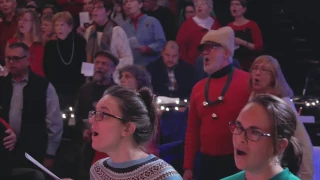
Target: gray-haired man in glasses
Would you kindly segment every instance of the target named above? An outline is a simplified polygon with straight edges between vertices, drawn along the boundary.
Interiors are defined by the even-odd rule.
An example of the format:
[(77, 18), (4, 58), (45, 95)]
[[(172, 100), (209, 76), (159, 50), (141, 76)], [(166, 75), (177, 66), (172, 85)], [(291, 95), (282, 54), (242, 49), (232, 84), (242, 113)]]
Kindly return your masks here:
[(57, 150), (62, 136), (63, 126), (58, 97), (54, 88), (46, 79), (37, 75), (30, 70), (29, 65), (33, 62), (29, 62), (29, 47), (23, 43), (14, 43), (8, 46), (5, 58), (9, 74), (5, 77), (0, 77), (0, 117), (7, 121), (11, 127), (12, 133), (8, 133), (8, 137), (3, 144), (13, 150), (14, 157), (12, 160), (14, 167), (21, 168), (27, 168), (30, 166), (23, 154), (28, 153), (41, 163), (48, 168), (52, 168)]

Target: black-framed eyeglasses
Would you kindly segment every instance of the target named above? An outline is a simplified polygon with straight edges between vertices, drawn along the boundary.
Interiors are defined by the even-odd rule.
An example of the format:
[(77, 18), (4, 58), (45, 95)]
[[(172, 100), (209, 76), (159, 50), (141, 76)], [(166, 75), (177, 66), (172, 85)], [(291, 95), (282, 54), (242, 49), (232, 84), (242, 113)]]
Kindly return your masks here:
[(204, 54), (209, 52), (213, 50), (219, 49), (223, 47), (221, 44), (217, 43), (210, 42), (210, 43), (203, 44), (198, 47), (198, 53), (199, 51), (201, 55), (205, 55)]
[(5, 57), (5, 59), (7, 62), (11, 62), (10, 63), (19, 61), (27, 57), (28, 56), (20, 56), (22, 57), (16, 56), (9, 56)]
[(104, 118), (106, 116), (118, 119), (122, 121), (123, 121), (125, 120), (121, 117), (113, 115), (108, 113), (96, 111), (90, 111), (89, 114), (89, 118), (93, 117), (94, 115), (95, 117), (95, 121), (102, 121)]
[(244, 129), (241, 124), (240, 124), (237, 122), (229, 122), (229, 128), (233, 135), (239, 135), (244, 131), (246, 139), (250, 140), (251, 141), (258, 141), (262, 136), (271, 137), (271, 134), (267, 133), (263, 133), (253, 128)]

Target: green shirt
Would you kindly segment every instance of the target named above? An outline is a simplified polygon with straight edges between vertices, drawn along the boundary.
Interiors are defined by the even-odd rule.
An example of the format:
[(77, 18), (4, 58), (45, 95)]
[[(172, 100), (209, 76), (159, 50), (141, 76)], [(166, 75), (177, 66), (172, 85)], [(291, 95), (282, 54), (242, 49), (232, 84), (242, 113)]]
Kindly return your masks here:
[[(291, 173), (288, 169), (287, 167), (286, 169), (285, 169), (280, 173), (276, 175), (270, 179), (268, 180), (299, 180), (301, 179), (297, 177)], [(246, 180), (245, 175), (245, 171), (242, 171), (238, 173), (231, 176), (227, 177), (221, 180)]]

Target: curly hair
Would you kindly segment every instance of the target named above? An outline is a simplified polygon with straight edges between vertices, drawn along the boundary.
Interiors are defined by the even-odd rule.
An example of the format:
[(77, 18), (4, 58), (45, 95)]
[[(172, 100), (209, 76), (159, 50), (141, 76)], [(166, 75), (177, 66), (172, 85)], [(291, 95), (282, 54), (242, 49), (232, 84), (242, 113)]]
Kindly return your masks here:
[(128, 65), (119, 69), (119, 79), (123, 78), (122, 77), (122, 73), (127, 72), (131, 73), (134, 76), (138, 83), (138, 89), (140, 89), (144, 87), (152, 88), (151, 81), (151, 77), (149, 73), (145, 68), (145, 67), (138, 65)]

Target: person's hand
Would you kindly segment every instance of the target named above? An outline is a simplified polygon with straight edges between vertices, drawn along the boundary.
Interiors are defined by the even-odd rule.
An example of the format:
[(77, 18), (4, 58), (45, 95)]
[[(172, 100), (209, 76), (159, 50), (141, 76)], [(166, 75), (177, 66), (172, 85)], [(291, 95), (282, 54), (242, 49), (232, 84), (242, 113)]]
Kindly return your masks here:
[(17, 139), (16, 140), (16, 136), (14, 132), (12, 131), (14, 130), (8, 129), (4, 132), (9, 135), (7, 136), (3, 139), (4, 144), (3, 142), (4, 147), (10, 151), (12, 151), (13, 150)]
[(51, 158), (44, 158), (43, 162), (43, 166), (45, 166), (48, 170), (49, 168), (49, 170), (53, 168), (55, 161), (55, 159)]
[(145, 54), (150, 52), (150, 48), (147, 46), (141, 46), (136, 48), (140, 53)]
[(80, 25), (77, 29), (77, 33), (82, 36), (84, 36), (85, 32), (86, 32), (86, 28), (84, 27), (80, 27)]
[(90, 130), (86, 129), (83, 131), (83, 140), (87, 142), (90, 142), (91, 140), (91, 138), (92, 134)]
[(185, 171), (183, 176), (183, 180), (193, 180), (193, 174), (192, 170), (188, 169), (186, 170)]
[(247, 42), (241, 39), (236, 37), (235, 40), (235, 45), (239, 45), (237, 46), (241, 45), (244, 46), (248, 43)]

